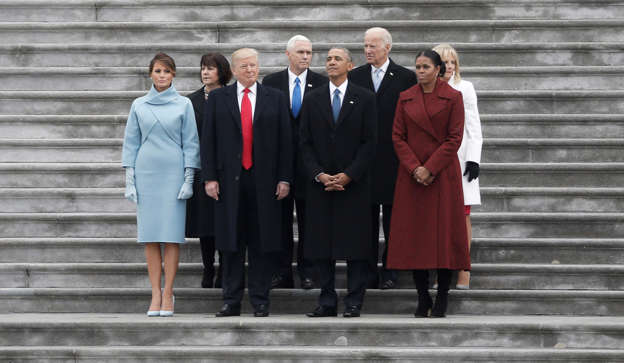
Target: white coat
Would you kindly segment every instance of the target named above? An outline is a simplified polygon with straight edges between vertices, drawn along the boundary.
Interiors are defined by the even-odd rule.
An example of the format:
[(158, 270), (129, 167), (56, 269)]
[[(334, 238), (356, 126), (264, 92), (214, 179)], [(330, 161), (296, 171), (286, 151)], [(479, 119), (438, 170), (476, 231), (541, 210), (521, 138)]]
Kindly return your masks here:
[(467, 160), (472, 161), (480, 164), (482, 145), (482, 139), (481, 124), (477, 104), (477, 98), (475, 90), (471, 82), (462, 79), (458, 83), (452, 76), (448, 83), (455, 89), (462, 93), (465, 112), (465, 120), (463, 137), (461, 145), (458, 151), (458, 158), (460, 163), (462, 176), (462, 184), (464, 196), (464, 205), (480, 205), (481, 203), (479, 184), (478, 178), (468, 182), (468, 175), (464, 175)]

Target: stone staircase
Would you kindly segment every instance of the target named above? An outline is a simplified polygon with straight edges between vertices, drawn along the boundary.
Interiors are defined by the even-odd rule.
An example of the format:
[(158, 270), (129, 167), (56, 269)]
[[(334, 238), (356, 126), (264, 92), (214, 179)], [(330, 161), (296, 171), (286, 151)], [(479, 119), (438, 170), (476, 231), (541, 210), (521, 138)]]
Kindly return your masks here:
[[(432, 361), (551, 361), (624, 362), (624, 101), (624, 1), (538, 0), (338, 0), (233, 0), (226, 2), (210, 0), (60, 0), (55, 2), (0, 0), (0, 251), (0, 362), (153, 362)], [(168, 319), (144, 317), (150, 294), (142, 247), (135, 243), (134, 205), (123, 199), (123, 177), (120, 160), (123, 132), (130, 103), (150, 87), (146, 64), (158, 50), (172, 54), (178, 66), (176, 88), (185, 92), (200, 88), (197, 80), (199, 56), (208, 50), (228, 54), (243, 45), (258, 48), (263, 75), (284, 67), (284, 44), (291, 35), (302, 32), (314, 41), (313, 69), (323, 71), (323, 54), (333, 45), (350, 47), (358, 64), (364, 63), (361, 43), (364, 29), (376, 25), (389, 28), (394, 39), (392, 58), (411, 68), (416, 50), (449, 41), (460, 51), (463, 77), (473, 82), (478, 93), (484, 139), (481, 182), (483, 206), (473, 209), (472, 290), (453, 290), (447, 319), (413, 319), (417, 299), (408, 273), (401, 273), (398, 290), (367, 290), (362, 319), (308, 319), (302, 314), (315, 306), (318, 291), (273, 290), (271, 318), (211, 318), (221, 304), (220, 290), (199, 288), (201, 266), (198, 242), (192, 239), (181, 250), (181, 266), (176, 282), (176, 316)], [(345, 264), (338, 264), (339, 286), (344, 287)]]

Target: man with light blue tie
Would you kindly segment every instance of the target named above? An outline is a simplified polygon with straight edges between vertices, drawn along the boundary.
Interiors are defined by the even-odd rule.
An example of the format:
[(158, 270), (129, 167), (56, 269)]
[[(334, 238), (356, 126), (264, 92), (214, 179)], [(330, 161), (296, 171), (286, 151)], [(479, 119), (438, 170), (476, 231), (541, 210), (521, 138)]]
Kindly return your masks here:
[[(392, 138), (392, 127), (399, 94), (416, 84), (417, 80), (414, 72), (393, 62), (389, 55), (392, 45), (392, 38), (389, 32), (383, 28), (376, 27), (366, 30), (364, 38), (364, 52), (367, 64), (354, 69), (349, 74), (349, 80), (358, 85), (375, 92), (377, 104), (377, 112), (378, 144), (376, 157), (372, 170), (372, 203), (370, 208), (372, 225), (371, 232), (373, 247), (373, 255), (369, 263), (369, 279), (368, 288), (392, 289), (396, 287), (397, 281), (397, 272), (386, 268), (386, 262), (388, 239), (395, 185), (398, 169), (398, 160), (395, 153)], [(381, 261), (383, 265), (380, 272), (377, 267), (379, 259), (378, 253), (380, 209), (382, 213), (382, 224), (385, 240)]]
[(319, 273), (320, 296), (317, 307), (306, 315), (310, 317), (337, 316), (337, 297), (335, 286), (336, 260), (346, 260), (347, 293), (344, 299), (344, 318), (360, 317), (368, 277), (367, 266), (372, 254), (370, 210), (370, 169), (375, 156), (377, 114), (375, 96), (372, 92), (347, 80), (347, 73), (352, 67), (351, 55), (346, 48), (331, 48), (326, 59), (326, 69), (331, 83), (311, 91), (304, 99), (300, 114), (300, 151), (306, 178), (306, 211), (305, 240), (315, 243), (306, 243), (303, 250), (305, 258), (316, 261)]
[(288, 67), (281, 71), (265, 76), (262, 84), (279, 90), (289, 97), (290, 103), (290, 117), (292, 129), (295, 154), (293, 158), (295, 174), (295, 181), (293, 189), (288, 197), (284, 199), (282, 222), (284, 229), (282, 233), (283, 253), (279, 254), (276, 261), (277, 269), (272, 281), (272, 288), (294, 288), (294, 283), (292, 267), (294, 239), (293, 228), (293, 212), (296, 205), (298, 234), (297, 263), (297, 269), (302, 289), (310, 289), (314, 287), (314, 280), (317, 274), (313, 263), (303, 259), (302, 249), (305, 243), (304, 235), (305, 215), (305, 179), (301, 171), (301, 161), (297, 152), (299, 121), (299, 115), (304, 96), (310, 91), (320, 86), (327, 84), (328, 80), (325, 76), (316, 73), (309, 69), (312, 58), (312, 43), (308, 38), (302, 35), (295, 35), (288, 41), (285, 53), (289, 61)]

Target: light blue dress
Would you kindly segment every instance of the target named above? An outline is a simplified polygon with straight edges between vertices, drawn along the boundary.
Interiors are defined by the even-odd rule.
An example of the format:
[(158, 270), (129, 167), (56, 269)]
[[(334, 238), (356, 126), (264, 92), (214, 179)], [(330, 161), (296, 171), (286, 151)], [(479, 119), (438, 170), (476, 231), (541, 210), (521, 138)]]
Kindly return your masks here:
[(184, 168), (200, 168), (198, 133), (192, 104), (189, 99), (180, 95), (173, 86), (160, 93), (152, 86), (148, 94), (135, 100), (132, 104), (126, 126), (122, 156), (122, 167), (135, 167), (135, 182), (138, 200), (137, 217), (138, 242), (154, 242), (185, 243), (186, 200), (176, 199), (184, 180)]

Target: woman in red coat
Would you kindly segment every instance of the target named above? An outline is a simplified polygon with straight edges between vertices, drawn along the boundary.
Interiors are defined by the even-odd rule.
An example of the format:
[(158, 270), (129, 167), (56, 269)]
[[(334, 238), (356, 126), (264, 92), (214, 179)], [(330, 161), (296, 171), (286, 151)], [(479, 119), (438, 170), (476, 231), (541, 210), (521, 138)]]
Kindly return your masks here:
[[(470, 269), (470, 258), (466, 243), (467, 233), (465, 221), (460, 168), (457, 155), (463, 137), (464, 113), (462, 94), (440, 79), (445, 74), (445, 66), (436, 51), (424, 50), (416, 56), (416, 70), (418, 84), (401, 93), (398, 102), (393, 127), (393, 142), (400, 163), (395, 190), (388, 256), (388, 269), (413, 270), (420, 302), (415, 317), (445, 317), (451, 270)], [(438, 292), (434, 306), (428, 291), (428, 269), (438, 269)]]

